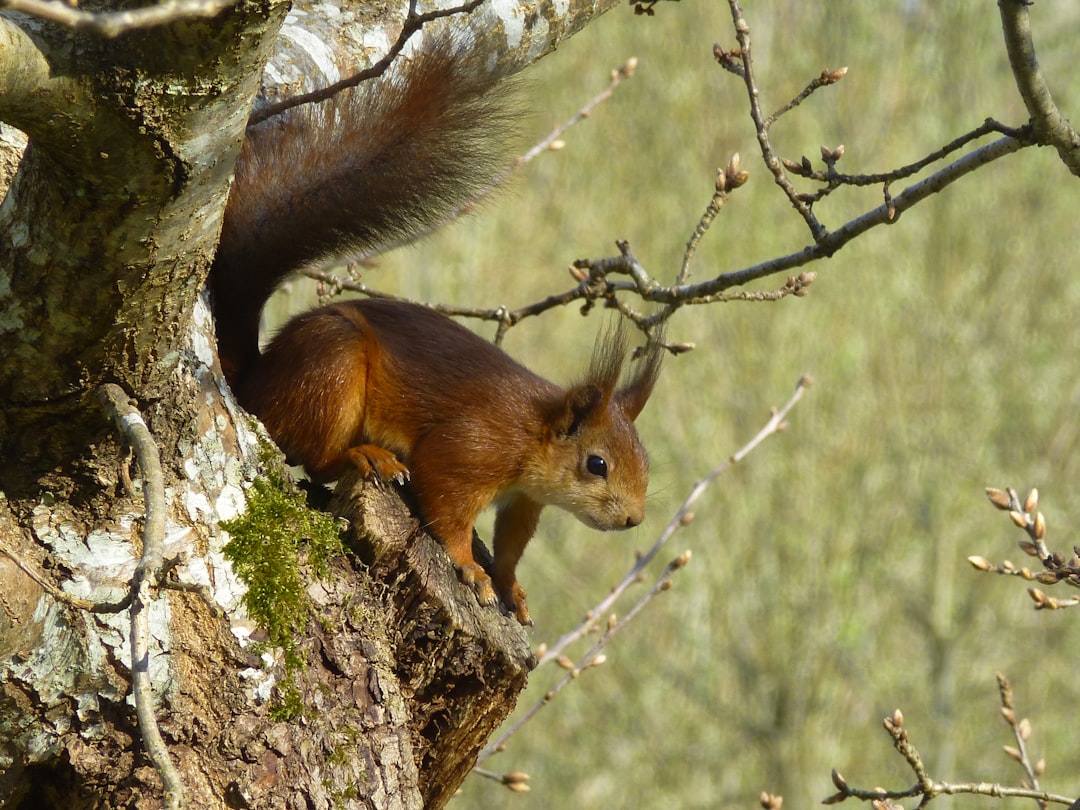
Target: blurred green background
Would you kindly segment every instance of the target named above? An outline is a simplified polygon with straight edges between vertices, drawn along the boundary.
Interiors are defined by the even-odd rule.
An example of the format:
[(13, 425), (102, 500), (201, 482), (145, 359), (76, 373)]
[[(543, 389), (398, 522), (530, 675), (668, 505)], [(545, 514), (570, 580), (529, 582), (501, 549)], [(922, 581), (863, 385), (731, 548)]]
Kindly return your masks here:
[[(1043, 787), (1070, 795), (1080, 794), (1080, 736), (1076, 732), (1080, 612), (1033, 612), (1024, 582), (976, 573), (965, 561), (970, 554), (1027, 563), (1014, 545), (1022, 534), (983, 497), (984, 485), (1039, 487), (1053, 547), (1070, 551), (1080, 510), (1070, 499), (1077, 479), (1080, 379), (1076, 369), (1080, 187), (1049, 149), (1031, 149), (982, 170), (811, 268), (820, 274), (808, 297), (771, 304), (734, 303), (682, 309), (669, 325), (668, 338), (697, 344), (695, 352), (668, 360), (660, 386), (638, 423), (653, 460), (649, 521), (629, 534), (601, 535), (549, 510), (519, 569), (536, 623), (534, 642), (552, 641), (581, 619), (650, 544), (697, 479), (743, 444), (808, 371), (817, 382), (790, 418), (791, 427), (715, 483), (654, 569), (688, 547), (694, 561), (607, 651), (608, 663), (582, 675), (485, 767), (529, 772), (533, 791), (520, 795), (473, 775), (454, 806), (492, 808), (755, 807), (760, 790), (784, 794), (787, 807), (813, 806), (831, 792), (831, 767), (859, 787), (908, 787), (914, 780), (880, 725), (899, 706), (934, 778), (1019, 784), (1023, 773), (1001, 753), (1012, 735), (999, 716), (995, 672), (1011, 676), (1021, 713), (1033, 719), (1032, 755), (1048, 759)], [(700, 280), (804, 246), (808, 234), (760, 163), (743, 85), (712, 61), (712, 44), (735, 45), (726, 2), (661, 3), (651, 19), (620, 7), (533, 69), (526, 88), (527, 136), (536, 141), (606, 85), (609, 69), (636, 55), (639, 72), (587, 121), (568, 132), (566, 149), (538, 158), (486, 211), (365, 271), (367, 284), (425, 300), (459, 304), (520, 306), (572, 285), (565, 268), (576, 258), (612, 255), (614, 239), (628, 239), (647, 270), (665, 284), (673, 279), (687, 239), (710, 196), (716, 169), (738, 150), (752, 178), (730, 201), (699, 249), (694, 278)], [(913, 161), (991, 116), (1014, 126), (1027, 120), (1007, 67), (993, 2), (746, 2), (765, 109), (776, 109), (825, 68), (850, 67), (843, 82), (819, 92), (774, 128), (774, 143), (787, 157), (818, 160), (819, 146), (844, 144), (843, 172), (880, 171)], [(580, 373), (604, 316), (581, 317), (576, 306), (527, 321), (507, 335), (506, 350), (551, 379), (566, 380)], [(1043, 65), (1065, 113), (1080, 109), (1074, 63), (1080, 7), (1064, 1), (1039, 3), (1031, 9)], [(880, 189), (839, 192), (816, 210), (830, 228), (880, 202)], [(539, 700), (563, 672), (553, 667), (536, 672), (518, 710)], [(934, 806), (1022, 805), (960, 796)]]

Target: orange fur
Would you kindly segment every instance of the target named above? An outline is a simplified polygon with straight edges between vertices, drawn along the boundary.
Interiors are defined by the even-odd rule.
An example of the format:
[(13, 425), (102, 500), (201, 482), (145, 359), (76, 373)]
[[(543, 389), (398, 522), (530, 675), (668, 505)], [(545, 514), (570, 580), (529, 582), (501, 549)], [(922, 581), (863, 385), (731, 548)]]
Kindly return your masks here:
[[(423, 521), (441, 540), (482, 603), (494, 604), (498, 596), (524, 624), (530, 621), (524, 592), (516, 578), (516, 566), (546, 504), (565, 508), (591, 527), (602, 530), (627, 529), (643, 521), (649, 462), (632, 422), (653, 388), (659, 368), (659, 347), (653, 343), (627, 385), (617, 388), (627, 343), (621, 332), (610, 333), (600, 341), (585, 380), (565, 390), (537, 376), (492, 345), (445, 316), (417, 305), (379, 299), (332, 304), (295, 317), (275, 338), (239, 387), (240, 402), (261, 419), (292, 462), (302, 464), (315, 481), (334, 480), (349, 463), (385, 479), (408, 476)], [(472, 556), (473, 525), (479, 513), (492, 502), (498, 505), (493, 542), (494, 566), (489, 577)]]
[[(530, 620), (525, 598), (514, 571), (545, 504), (558, 505), (601, 530), (628, 528), (641, 522), (649, 465), (632, 423), (649, 396), (659, 368), (659, 350), (654, 344), (626, 386), (617, 387), (627, 346), (621, 331), (602, 338), (583, 381), (566, 390), (545, 381), (451, 320), (419, 306), (376, 300), (335, 304), (305, 313), (290, 321), (261, 356), (258, 347), (258, 321), (263, 304), (283, 278), (307, 265), (333, 257), (368, 252), (418, 235), (470, 200), (495, 177), (514, 116), (483, 54), (449, 39), (377, 79), (314, 107), (304, 106), (249, 129), (237, 166), (210, 281), (223, 372), (246, 408), (259, 417), (286, 454), (318, 482), (333, 481), (349, 465), (385, 480), (411, 478), (411, 486), (424, 519), (485, 605), (501, 599), (523, 623)], [(493, 569), (490, 575), (477, 564), (471, 553), (473, 524), (481, 509), (497, 502)]]

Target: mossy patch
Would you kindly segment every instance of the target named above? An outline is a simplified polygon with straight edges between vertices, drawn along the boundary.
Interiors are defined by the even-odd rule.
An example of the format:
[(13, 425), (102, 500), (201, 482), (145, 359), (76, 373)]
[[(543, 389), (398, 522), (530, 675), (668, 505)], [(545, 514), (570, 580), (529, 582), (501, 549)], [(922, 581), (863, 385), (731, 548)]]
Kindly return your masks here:
[(270, 471), (254, 482), (247, 493), (247, 510), (239, 517), (220, 523), (231, 537), (223, 552), (237, 574), (249, 586), (243, 601), (250, 617), (268, 633), (265, 645), (283, 650), (285, 673), (279, 688), (279, 704), (273, 712), (276, 720), (296, 717), (304, 707), (292, 676), (304, 663), (297, 649), (296, 637), (303, 629), (309, 616), (306, 576), (300, 569), (305, 564), (316, 577), (325, 578), (329, 572), (329, 560), (345, 551), (336, 522), (330, 515), (310, 509), (303, 496), (287, 478), (279, 463), (271, 462), (265, 467)]

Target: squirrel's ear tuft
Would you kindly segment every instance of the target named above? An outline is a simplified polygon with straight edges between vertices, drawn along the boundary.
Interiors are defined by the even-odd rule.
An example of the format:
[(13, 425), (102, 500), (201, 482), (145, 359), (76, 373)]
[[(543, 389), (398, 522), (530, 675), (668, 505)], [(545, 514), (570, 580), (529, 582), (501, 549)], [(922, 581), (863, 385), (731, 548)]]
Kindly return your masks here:
[(644, 407), (652, 392), (660, 372), (664, 348), (662, 331), (657, 331), (651, 335), (646, 346), (639, 350), (633, 364), (633, 373), (628, 382), (615, 393), (615, 400), (631, 420), (635, 420)]
[(624, 324), (620, 321), (607, 327), (597, 339), (584, 383), (600, 388), (603, 393), (603, 404), (606, 405), (616, 390), (627, 351), (628, 345)]

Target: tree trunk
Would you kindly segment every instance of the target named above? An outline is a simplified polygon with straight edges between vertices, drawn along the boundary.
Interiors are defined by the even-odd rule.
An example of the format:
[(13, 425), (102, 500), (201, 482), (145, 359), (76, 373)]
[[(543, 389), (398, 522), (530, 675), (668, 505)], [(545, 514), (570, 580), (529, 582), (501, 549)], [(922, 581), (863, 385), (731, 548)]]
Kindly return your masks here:
[[(204, 285), (247, 115), (267, 59), (285, 86), (302, 76), (313, 87), (350, 73), (366, 58), (350, 45), (380, 25), (392, 42), (403, 16), (373, 21), (369, 7), (306, 8), (287, 24), (322, 34), (338, 65), (294, 53), (304, 37), (275, 38), (288, 8), (280, 2), (240, 2), (210, 20), (182, 20), (109, 38), (10, 12), (0, 13), (0, 119), (29, 136), (25, 155), (9, 127), (0, 130), (0, 183), (11, 182), (0, 215), (0, 554), (0, 806), (7, 808), (158, 808), (183, 794), (189, 808), (441, 807), (457, 789), (487, 738), (512, 708), (533, 661), (524, 632), (512, 618), (479, 606), (438, 543), (421, 531), (395, 492), (344, 479), (329, 508), (347, 521), (346, 548), (323, 571), (301, 529), (270, 519), (265, 534), (283, 533), (298, 559), (279, 559), (268, 540), (263, 562), (299, 577), (301, 616), (288, 639), (269, 635), (254, 606), (289, 595), (259, 592), (241, 576), (222, 521), (253, 519), (258, 493), (295, 501), (266, 437), (237, 406), (221, 377)], [(613, 4), (521, 4), (501, 20), (485, 5), (465, 19), (482, 47), (524, 66)], [(104, 382), (118, 383), (134, 400), (161, 455), (160, 507), (153, 507), (153, 461), (131, 454), (96, 397)], [(164, 570), (159, 579), (142, 556), (153, 521), (162, 520)], [(149, 725), (157, 726), (183, 791), (167, 791)], [(139, 719), (132, 684), (145, 674), (152, 686), (153, 724)], [(140, 419), (118, 417), (125, 430)]]

